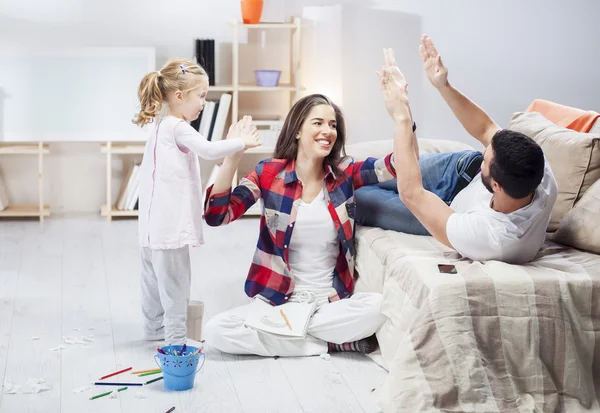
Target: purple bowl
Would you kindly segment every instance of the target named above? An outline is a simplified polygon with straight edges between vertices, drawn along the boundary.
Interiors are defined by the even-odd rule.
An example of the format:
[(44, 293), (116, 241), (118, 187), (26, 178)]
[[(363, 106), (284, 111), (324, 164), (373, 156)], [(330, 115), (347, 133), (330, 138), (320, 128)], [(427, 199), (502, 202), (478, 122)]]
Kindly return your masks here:
[(279, 79), (282, 71), (276, 70), (255, 70), (254, 72), (257, 85), (267, 87), (274, 87), (278, 85)]

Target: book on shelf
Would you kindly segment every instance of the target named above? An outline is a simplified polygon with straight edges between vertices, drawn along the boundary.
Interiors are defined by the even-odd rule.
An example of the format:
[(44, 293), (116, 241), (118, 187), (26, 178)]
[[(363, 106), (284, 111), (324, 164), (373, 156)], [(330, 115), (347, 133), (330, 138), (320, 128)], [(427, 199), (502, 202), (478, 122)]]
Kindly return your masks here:
[(198, 131), (201, 135), (207, 139), (211, 136), (209, 135), (214, 111), (216, 103), (211, 101), (207, 101), (204, 108), (202, 112), (202, 117)]
[(210, 125), (209, 130), (207, 135), (204, 135), (209, 142), (211, 139), (214, 128), (219, 106), (219, 102), (211, 102), (213, 103), (213, 107), (212, 114), (210, 121)]
[(6, 187), (2, 178), (2, 176), (0, 173), (0, 211), (2, 211), (8, 207), (9, 206), (9, 202)]
[(232, 99), (232, 95), (224, 93), (221, 96), (219, 101), (217, 114), (215, 118), (214, 123), (210, 137), (208, 137), (209, 140), (214, 142), (222, 140), (223, 138), (225, 127), (227, 120)]
[(139, 176), (140, 164), (134, 164), (130, 169), (126, 179), (122, 183), (119, 196), (116, 203), (116, 209), (125, 211), (128, 210), (133, 210), (139, 198)]
[(209, 78), (209, 85), (215, 85), (215, 39), (195, 39), (195, 58), (197, 63), (203, 67), (206, 71)]

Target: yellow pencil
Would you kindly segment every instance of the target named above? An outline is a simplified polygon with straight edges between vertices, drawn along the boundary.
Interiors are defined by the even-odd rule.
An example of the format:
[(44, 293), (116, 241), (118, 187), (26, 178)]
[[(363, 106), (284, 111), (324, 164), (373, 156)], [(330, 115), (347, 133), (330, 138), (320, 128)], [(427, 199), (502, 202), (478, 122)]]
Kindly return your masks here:
[(292, 330), (292, 327), (288, 319), (282, 309), (280, 309), (280, 312), (287, 325), (290, 330)]
[(159, 372), (162, 370), (156, 368), (154, 369), (145, 370), (135, 371), (130, 374), (139, 374), (151, 372)]

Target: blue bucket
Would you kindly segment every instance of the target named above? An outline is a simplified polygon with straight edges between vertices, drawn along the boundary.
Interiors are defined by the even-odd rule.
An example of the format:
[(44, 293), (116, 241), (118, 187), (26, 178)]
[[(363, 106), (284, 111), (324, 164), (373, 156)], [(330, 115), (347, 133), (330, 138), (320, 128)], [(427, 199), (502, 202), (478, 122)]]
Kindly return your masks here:
[[(163, 374), (164, 386), (166, 390), (180, 391), (192, 389), (194, 385), (195, 375), (203, 367), (205, 360), (205, 355), (201, 352), (197, 354), (191, 354), (199, 349), (191, 346), (186, 346), (186, 355), (179, 355), (180, 356), (171, 355), (171, 351), (174, 350), (180, 354), (183, 346), (178, 345), (176, 346), (166, 346), (161, 348), (166, 354), (157, 353), (154, 357), (157, 364), (162, 370)], [(202, 363), (198, 368), (200, 356), (203, 357)]]

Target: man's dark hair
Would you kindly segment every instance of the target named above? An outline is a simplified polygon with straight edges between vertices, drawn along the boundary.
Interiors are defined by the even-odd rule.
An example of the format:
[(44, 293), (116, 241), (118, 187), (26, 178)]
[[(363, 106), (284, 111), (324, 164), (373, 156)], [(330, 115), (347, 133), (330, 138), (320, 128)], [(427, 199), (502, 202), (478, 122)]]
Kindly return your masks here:
[(545, 159), (542, 149), (534, 140), (519, 132), (504, 129), (497, 132), (492, 139), (493, 160), (489, 168), (491, 177), (502, 186), (506, 194), (515, 199), (522, 199), (533, 193), (541, 182), (544, 174)]

